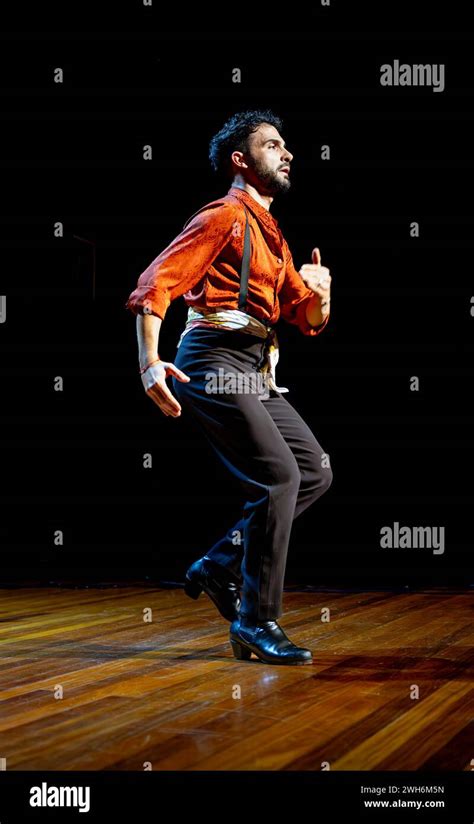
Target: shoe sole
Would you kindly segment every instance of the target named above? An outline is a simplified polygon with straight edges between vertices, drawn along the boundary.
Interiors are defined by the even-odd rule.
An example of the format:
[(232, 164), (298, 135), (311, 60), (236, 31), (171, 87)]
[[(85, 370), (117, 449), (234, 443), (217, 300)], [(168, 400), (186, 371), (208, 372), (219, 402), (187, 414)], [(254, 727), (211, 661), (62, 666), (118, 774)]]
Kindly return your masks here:
[(255, 650), (247, 646), (241, 642), (231, 638), (230, 640), (234, 656), (239, 660), (250, 660), (252, 653), (257, 656), (258, 659), (264, 663), (274, 665), (298, 665), (313, 664), (313, 657), (299, 660), (297, 659), (292, 660), (287, 658), (283, 659), (271, 658), (267, 658)]

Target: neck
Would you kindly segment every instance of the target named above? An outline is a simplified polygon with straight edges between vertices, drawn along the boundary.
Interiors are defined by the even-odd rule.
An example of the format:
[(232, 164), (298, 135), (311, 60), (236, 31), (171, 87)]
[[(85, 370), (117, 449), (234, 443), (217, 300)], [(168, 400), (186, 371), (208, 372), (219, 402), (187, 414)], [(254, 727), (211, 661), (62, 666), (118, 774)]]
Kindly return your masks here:
[(237, 175), (234, 179), (232, 186), (247, 192), (252, 197), (262, 206), (269, 211), (273, 198), (272, 196), (263, 195), (253, 186), (244, 180), (243, 176)]

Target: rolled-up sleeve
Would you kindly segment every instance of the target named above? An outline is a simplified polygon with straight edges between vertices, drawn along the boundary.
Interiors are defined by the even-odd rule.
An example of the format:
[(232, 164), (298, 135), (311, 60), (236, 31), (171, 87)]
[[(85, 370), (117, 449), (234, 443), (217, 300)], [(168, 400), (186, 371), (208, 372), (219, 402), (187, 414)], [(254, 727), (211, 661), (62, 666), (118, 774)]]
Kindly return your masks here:
[(320, 334), (327, 325), (329, 318), (329, 312), (321, 324), (317, 326), (312, 326), (308, 321), (306, 315), (306, 309), (309, 301), (313, 296), (314, 293), (307, 287), (294, 265), (291, 253), (285, 240), (284, 250), (286, 266), (285, 279), (282, 287), (279, 293), (280, 313), (281, 317), (287, 322), (296, 325), (304, 335), (313, 336)]
[(135, 290), (130, 295), (124, 306), (135, 314), (144, 313), (153, 314), (163, 319), (172, 300), (183, 295), (200, 281), (206, 273), (209, 267), (230, 239), (236, 215), (235, 207), (231, 204), (225, 203), (205, 209), (198, 213), (185, 228), (151, 263), (139, 277)]

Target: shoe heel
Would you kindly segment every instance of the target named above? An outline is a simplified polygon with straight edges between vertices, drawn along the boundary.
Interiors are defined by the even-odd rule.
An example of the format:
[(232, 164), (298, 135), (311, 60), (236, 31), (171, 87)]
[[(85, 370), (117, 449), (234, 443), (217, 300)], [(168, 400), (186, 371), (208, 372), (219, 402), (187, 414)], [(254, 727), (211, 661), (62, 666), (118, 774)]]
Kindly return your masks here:
[(241, 660), (250, 660), (251, 656), (251, 651), (246, 647), (236, 641), (231, 639), (231, 644), (234, 655), (236, 659)]
[(185, 580), (184, 589), (185, 593), (190, 597), (196, 600), (202, 592), (202, 587), (197, 583), (188, 579)]

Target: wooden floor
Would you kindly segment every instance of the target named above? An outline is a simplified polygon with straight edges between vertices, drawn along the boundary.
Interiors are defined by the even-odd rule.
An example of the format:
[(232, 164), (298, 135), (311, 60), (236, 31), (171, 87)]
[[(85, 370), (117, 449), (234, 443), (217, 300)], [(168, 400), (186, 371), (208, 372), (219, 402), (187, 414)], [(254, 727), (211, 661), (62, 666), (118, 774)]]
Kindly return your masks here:
[[(240, 663), (232, 656), (227, 623), (204, 594), (194, 603), (181, 590), (119, 585), (114, 588), (50, 588), (0, 589), (0, 755), (7, 770), (141, 770), (220, 770), (471, 770), (474, 755), (473, 600), (469, 591), (430, 590), (416, 593), (315, 591), (285, 592), (282, 625), (292, 641), (312, 649), (314, 664), (298, 667), (266, 665), (256, 659)], [(321, 609), (330, 608), (330, 622), (321, 622)], [(152, 622), (143, 620), (151, 609)]]

